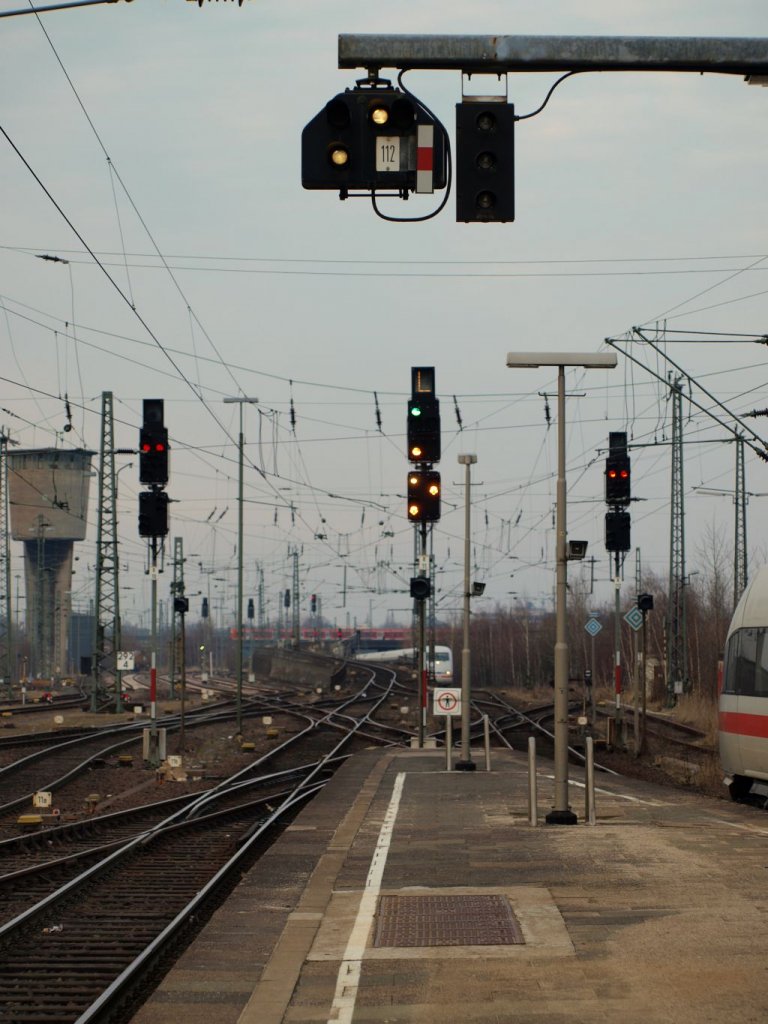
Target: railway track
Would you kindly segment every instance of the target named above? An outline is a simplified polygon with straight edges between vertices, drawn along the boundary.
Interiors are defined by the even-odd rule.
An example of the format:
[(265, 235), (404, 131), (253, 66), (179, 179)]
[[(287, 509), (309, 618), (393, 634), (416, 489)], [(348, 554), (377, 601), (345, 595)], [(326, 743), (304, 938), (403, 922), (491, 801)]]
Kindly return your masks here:
[[(57, 733), (31, 737), (25, 747), (32, 747), (24, 756), (11, 761), (14, 743), (22, 737), (14, 737), (6, 749), (0, 743), (0, 757), (6, 762), (0, 770), (0, 836), (6, 834), (16, 812), (29, 806), (35, 791), (61, 792), (67, 784), (93, 767), (107, 764), (120, 753), (130, 753), (140, 758), (143, 732), (150, 724), (148, 720), (94, 730), (78, 731), (65, 739)], [(186, 712), (185, 729), (194, 729), (233, 721), (236, 713), (232, 701), (225, 701)], [(268, 700), (254, 699), (243, 703), (243, 717), (247, 719), (281, 710), (281, 697)], [(156, 725), (171, 734), (180, 731), (181, 721), (177, 714), (160, 719)]]
[[(310, 800), (356, 743), (408, 744), (412, 731), (376, 718), (381, 712), (395, 710), (414, 696), (387, 671), (370, 669), (370, 678), (351, 695), (302, 703), (287, 693), (254, 700), (248, 711), (273, 715), (287, 739), (203, 793), (187, 794), (2, 842), (0, 848), (0, 1005), (12, 1021), (90, 1024), (115, 1019), (116, 1008), (143, 998), (157, 972), (174, 959), (178, 950), (305, 801)], [(479, 695), (473, 707), (473, 730), (479, 730), (483, 714), (491, 715), (494, 742), (509, 746), (520, 733), (547, 736), (551, 704), (520, 711), (495, 694)], [(138, 735), (118, 735), (115, 743), (138, 742)], [(105, 744), (103, 734), (82, 742)]]
[[(150, 984), (149, 975), (174, 958), (178, 945), (185, 942), (299, 807), (316, 793), (350, 749), (374, 729), (372, 717), (391, 696), (393, 679), (365, 694), (355, 694), (331, 708), (285, 709), (284, 714), (304, 715), (306, 726), (276, 748), (203, 794), (168, 801), (121, 815), (106, 816), (75, 828), (45, 832), (0, 845), (0, 907), (4, 908), (0, 930), (0, 1008), (16, 1023), (46, 1020), (55, 1024), (108, 1020), (118, 1005), (140, 997)], [(311, 760), (296, 768), (296, 757), (312, 752)], [(294, 767), (273, 768), (281, 761), (294, 760)]]
[(0, 1002), (9, 1018), (18, 1022), (42, 1019), (60, 1024), (86, 1019), (100, 1019), (93, 1007), (109, 995), (113, 1000), (129, 973), (135, 975), (149, 958), (154, 963), (171, 941), (178, 942), (209, 910), (214, 896), (222, 897), (257, 854), (268, 828), (283, 825), (316, 788), (305, 787), (285, 796), (278, 815), (262, 801), (250, 801), (224, 811), (214, 810), (197, 819), (158, 827), (118, 848), (0, 927), (3, 966), (0, 976)]

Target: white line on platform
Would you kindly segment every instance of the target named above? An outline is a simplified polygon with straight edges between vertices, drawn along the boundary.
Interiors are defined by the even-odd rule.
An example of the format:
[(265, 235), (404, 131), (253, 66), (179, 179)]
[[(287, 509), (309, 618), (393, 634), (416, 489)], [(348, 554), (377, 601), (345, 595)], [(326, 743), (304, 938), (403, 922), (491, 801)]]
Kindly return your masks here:
[(356, 919), (349, 938), (339, 970), (334, 998), (327, 1024), (351, 1024), (354, 1012), (361, 974), (362, 961), (375, 913), (382, 880), (404, 784), (406, 773), (397, 773), (390, 802), (383, 821), (367, 877)]
[[(596, 786), (596, 792), (597, 792), (627, 801), (654, 807), (667, 805), (661, 801), (647, 800), (630, 795), (601, 788)], [(573, 779), (568, 779), (569, 784), (577, 788), (584, 788), (584, 783)], [(544, 775), (544, 777), (550, 780), (555, 780), (555, 775)]]
[(746, 831), (759, 836), (763, 836), (768, 835), (765, 829), (756, 828), (756, 827), (722, 819), (713, 819), (715, 823)]

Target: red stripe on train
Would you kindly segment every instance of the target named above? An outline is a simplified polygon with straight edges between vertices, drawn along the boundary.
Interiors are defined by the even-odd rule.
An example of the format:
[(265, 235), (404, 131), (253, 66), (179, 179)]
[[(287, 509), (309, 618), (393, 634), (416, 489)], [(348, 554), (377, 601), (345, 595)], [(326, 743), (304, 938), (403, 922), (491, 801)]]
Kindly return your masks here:
[(768, 738), (768, 715), (761, 715), (723, 711), (719, 712), (719, 727), (721, 732), (737, 734), (764, 738)]

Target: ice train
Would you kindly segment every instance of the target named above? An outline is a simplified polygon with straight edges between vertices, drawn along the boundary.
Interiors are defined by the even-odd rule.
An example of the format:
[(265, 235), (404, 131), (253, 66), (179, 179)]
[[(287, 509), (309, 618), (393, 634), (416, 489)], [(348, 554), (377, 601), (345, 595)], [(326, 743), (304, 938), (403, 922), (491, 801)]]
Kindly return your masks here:
[[(436, 682), (451, 684), (454, 678), (453, 667), (453, 660), (451, 647), (436, 645), (434, 649), (435, 677)], [(394, 650), (371, 652), (361, 652), (354, 655), (354, 660), (370, 662), (384, 662), (413, 661), (416, 653), (412, 647)]]
[(719, 698), (719, 750), (726, 783), (734, 800), (743, 799), (754, 788), (764, 795), (768, 792), (768, 565), (759, 570), (745, 590), (734, 612), (727, 636), (724, 654), (722, 687)]

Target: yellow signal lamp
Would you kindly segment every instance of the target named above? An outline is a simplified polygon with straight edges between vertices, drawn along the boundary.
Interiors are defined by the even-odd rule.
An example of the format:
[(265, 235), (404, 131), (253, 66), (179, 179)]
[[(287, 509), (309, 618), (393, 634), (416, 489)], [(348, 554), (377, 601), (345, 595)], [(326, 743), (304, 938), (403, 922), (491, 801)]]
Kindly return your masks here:
[(419, 514), (420, 508), (416, 503), (409, 505), (408, 510), (409, 517), (416, 518)]
[(428, 487), (428, 492), (432, 497), (439, 495), (440, 491), (439, 484), (433, 483)]
[(389, 110), (383, 106), (374, 106), (371, 110), (370, 116), (372, 123), (379, 127), (386, 125), (389, 120)]
[(344, 146), (336, 145), (331, 149), (329, 154), (330, 160), (333, 166), (341, 168), (346, 166), (349, 161), (349, 152)]
[(423, 453), (423, 449), (417, 445), (413, 445), (411, 448), (411, 456), (416, 459), (419, 459)]

